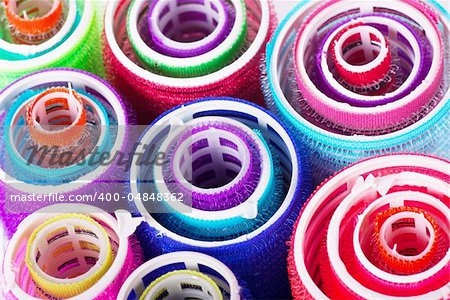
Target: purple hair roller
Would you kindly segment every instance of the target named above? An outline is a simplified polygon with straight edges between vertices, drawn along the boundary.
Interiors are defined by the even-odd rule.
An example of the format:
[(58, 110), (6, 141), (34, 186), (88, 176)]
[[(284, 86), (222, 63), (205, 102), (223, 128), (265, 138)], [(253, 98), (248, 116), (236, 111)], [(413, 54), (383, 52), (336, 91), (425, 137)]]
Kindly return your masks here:
[(205, 211), (218, 211), (231, 209), (246, 201), (256, 190), (261, 177), (267, 171), (262, 165), (264, 148), (260, 144), (254, 132), (240, 123), (231, 121), (224, 118), (212, 118), (191, 122), (168, 152), (172, 161), (163, 170), (164, 181), (169, 183), (168, 190), (173, 190), (190, 196), (192, 201), (192, 207)]
[(179, 58), (194, 57), (206, 53), (217, 46), (224, 41), (230, 31), (233, 21), (227, 5), (223, 0), (154, 0), (148, 11), (148, 25), (150, 37), (155, 50), (162, 54)]

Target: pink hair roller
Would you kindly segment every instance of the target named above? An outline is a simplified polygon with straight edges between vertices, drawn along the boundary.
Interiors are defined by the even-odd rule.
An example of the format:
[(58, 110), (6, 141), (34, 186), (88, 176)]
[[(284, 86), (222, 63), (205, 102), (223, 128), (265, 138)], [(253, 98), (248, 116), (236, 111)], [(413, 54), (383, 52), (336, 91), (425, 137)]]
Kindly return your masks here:
[(397, 299), (447, 299), (450, 295), (448, 276), (450, 269), (450, 162), (437, 158), (422, 155), (406, 154), (395, 154), (372, 158), (353, 165), (339, 172), (323, 183), (313, 194), (303, 209), (293, 234), (288, 262), (288, 269), (294, 299), (380, 299), (384, 298)]
[[(130, 140), (126, 126), (133, 122), (133, 114), (114, 90), (104, 81), (86, 72), (72, 69), (48, 69), (25, 76), (12, 84), (1, 92), (0, 119), (2, 137), (0, 143), (3, 150), (4, 160), (0, 167), (0, 221), (4, 226), (9, 237), (15, 232), (17, 225), (28, 215), (54, 201), (32, 201), (22, 202), (16, 199), (30, 200), (36, 194), (42, 199), (51, 195), (65, 195), (66, 202), (70, 196), (74, 197), (108, 191), (120, 193), (127, 189), (125, 183), (116, 183), (126, 177), (125, 168), (114, 162), (107, 165), (91, 164), (87, 158), (97, 149), (101, 152), (126, 151)], [(60, 159), (67, 150), (74, 157), (84, 150), (86, 159), (75, 160), (69, 159), (68, 163), (60, 164), (56, 168), (46, 163), (49, 158), (38, 155), (29, 163), (28, 158), (22, 154), (30, 147), (43, 144), (49, 141), (49, 148), (59, 144), (61, 151), (56, 152)], [(48, 101), (49, 115), (44, 108), (36, 111), (36, 105), (29, 106), (37, 96), (56, 89), (76, 93), (83, 102), (82, 109), (79, 101), (66, 101), (70, 106), (61, 105), (66, 103), (65, 97), (70, 100), (71, 93), (50, 93), (44, 103), (38, 101), (37, 109)], [(44, 128), (59, 127), (50, 122), (50, 116), (60, 116), (73, 115), (75, 122), (59, 131), (50, 131)], [(97, 204), (112, 212), (119, 207), (109, 208), (98, 201)], [(55, 102), (54, 95), (64, 97)], [(30, 126), (34, 128), (34, 136), (30, 134)], [(61, 110), (55, 111), (56, 103), (60, 106)], [(27, 124), (27, 106), (30, 113)], [(39, 145), (38, 150), (45, 148)]]

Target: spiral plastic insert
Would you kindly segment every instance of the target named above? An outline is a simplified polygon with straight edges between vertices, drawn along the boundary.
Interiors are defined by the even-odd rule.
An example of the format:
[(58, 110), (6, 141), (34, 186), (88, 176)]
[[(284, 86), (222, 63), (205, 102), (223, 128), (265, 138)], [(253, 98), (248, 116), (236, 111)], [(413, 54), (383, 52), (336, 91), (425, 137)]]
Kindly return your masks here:
[(69, 89), (65, 88), (52, 88), (38, 95), (27, 108), (27, 123), (29, 127), (30, 133), (37, 143), (41, 145), (46, 145), (50, 147), (57, 146), (64, 147), (72, 144), (78, 141), (85, 131), (86, 118), (86, 114), (81, 97), (76, 92), (75, 93), (69, 83)]
[(420, 297), (431, 299), (449, 298), (449, 286), (448, 275), (450, 268), (450, 210), (449, 206), (450, 192), (450, 162), (432, 157), (417, 155), (400, 154), (375, 157), (349, 167), (333, 176), (319, 187), (304, 207), (294, 232), (291, 251), (288, 261), (294, 299), (314, 298), (377, 299), (385, 298), (400, 299), (413, 299)]
[[(267, 179), (273, 178), (273, 172), (268, 164), (271, 160), (266, 146), (261, 142), (261, 138), (246, 126), (225, 118), (200, 118), (193, 121), (184, 123), (187, 129), (173, 134), (161, 146), (161, 150), (170, 153), (168, 159), (171, 163), (164, 168), (155, 167), (155, 180), (166, 182), (165, 187), (161, 187), (161, 192), (182, 193), (185, 197), (184, 202), (191, 203), (193, 208), (200, 209), (192, 212), (194, 217), (206, 219), (217, 217), (229, 218), (241, 216), (248, 218), (254, 218), (258, 213), (258, 197), (267, 186)], [(177, 203), (168, 202), (171, 206), (176, 207)], [(216, 211), (210, 215), (209, 211)]]
[(173, 252), (173, 253), (162, 255), (150, 260), (138, 268), (127, 280), (123, 286), (119, 294), (119, 299), (138, 299), (143, 300), (166, 299), (192, 299), (219, 300), (223, 299), (238, 300), (248, 296), (230, 269), (224, 264), (210, 256), (194, 252)]
[(105, 41), (104, 54), (108, 78), (119, 91), (123, 92), (136, 108), (141, 124), (148, 124), (158, 116), (169, 109), (192, 100), (213, 96), (229, 96), (247, 99), (259, 104), (264, 103), (260, 87), (261, 71), (258, 67), (276, 21), (270, 1), (238, 0), (227, 1), (219, 0), (194, 1), (186, 0), (173, 1), (157, 0), (148, 2), (144, 0), (122, 0), (109, 2), (106, 8), (105, 21)]
[(450, 26), (448, 12), (433, 0), (427, 2), (416, 0), (362, 1), (332, 0), (328, 1), (303, 1), (297, 5), (280, 25), (268, 47), (266, 64), (267, 76), (262, 82), (267, 104), (276, 112), (298, 133), (298, 142), (307, 148), (317, 184), (334, 172), (360, 159), (392, 152), (409, 151), (416, 153), (431, 153), (445, 158), (449, 158), (449, 152), (442, 149), (448, 142), (441, 134), (447, 135), (450, 129), (449, 96), (450, 91), (449, 54), (449, 34)]
[(375, 238), (382, 258), (390, 269), (397, 272), (405, 274), (421, 271), (427, 268), (435, 257), (438, 243), (439, 232), (439, 228), (434, 218), (423, 210), (412, 207), (395, 207), (378, 214), (375, 221)]
[[(404, 20), (378, 13), (366, 14), (355, 19), (345, 20), (328, 32), (321, 45), (317, 56), (318, 78), (313, 77), (318, 87), (326, 87), (325, 93), (337, 101), (347, 103), (356, 107), (374, 107), (391, 103), (405, 96), (413, 90), (415, 85), (423, 78), (423, 69), (428, 68), (430, 62), (423, 47), (426, 43), (409, 23)], [(365, 28), (366, 36), (366, 50), (362, 49), (361, 34), (353, 35), (345, 49), (339, 50), (336, 46), (336, 38), (350, 30), (357, 31), (357, 28)], [(348, 59), (361, 66), (352, 66), (345, 62), (345, 58), (338, 55), (345, 50), (348, 55)], [(407, 78), (405, 73), (410, 72), (405, 85), (402, 78)], [(390, 48), (386, 35), (394, 46)], [(332, 59), (326, 58), (329, 52)], [(351, 69), (358, 72), (352, 74)], [(370, 36), (370, 32), (376, 33)]]
[[(182, 55), (173, 55), (173, 53), (168, 53), (166, 47), (161, 47), (167, 39), (156, 43), (157, 47), (154, 49), (144, 41), (142, 34), (139, 30), (139, 17), (147, 2), (142, 0), (135, 0), (131, 3), (127, 21), (128, 36), (135, 52), (147, 66), (151, 70), (165, 76), (184, 78), (189, 77), (196, 77), (209, 74), (220, 69), (228, 64), (235, 59), (245, 40), (247, 29), (247, 22), (246, 9), (242, 0), (231, 0), (231, 7), (235, 8), (233, 12), (222, 12), (222, 22), (227, 23), (226, 14), (235, 16), (228, 34), (224, 31), (220, 36), (221, 40), (215, 43), (213, 47), (209, 46), (208, 37), (199, 41), (204, 46), (212, 48), (210, 51), (197, 51), (196, 55), (189, 55), (189, 59)], [(199, 18), (204, 18), (210, 23), (209, 26), (213, 25), (214, 21), (208, 19), (212, 19), (212, 14), (215, 10), (210, 1), (199, 2), (195, 5), (188, 1), (170, 1), (171, 5), (164, 5), (164, 1), (158, 0), (149, 11), (149, 13), (165, 14), (165, 18), (149, 18), (149, 30), (156, 30), (156, 35), (160, 32), (162, 26), (167, 26), (166, 22), (170, 21), (175, 32), (179, 32), (183, 30), (188, 30), (192, 25), (183, 23), (183, 20), (191, 21), (193, 17), (189, 12), (199, 15)], [(182, 15), (176, 13), (180, 10), (187, 13)], [(156, 36), (150, 32), (153, 41)], [(210, 37), (214, 37), (214, 32)]]
[(78, 203), (76, 204), (60, 204), (48, 206), (30, 215), (22, 221), (18, 229), (11, 238), (6, 251), (4, 265), (6, 284), (6, 299), (102, 299), (109, 299), (117, 297), (118, 292), (126, 278), (142, 263), (142, 252), (137, 242), (131, 235), (141, 220), (132, 218), (130, 213), (125, 211), (117, 211), (112, 215), (103, 210), (93, 206)]
[[(333, 16), (339, 17), (340, 12), (345, 14), (352, 9), (358, 9), (365, 12), (366, 4), (371, 13), (377, 13), (376, 9), (365, 3), (345, 4), (345, 1), (335, 0), (319, 6), (314, 13), (306, 19), (298, 34), (294, 50), (294, 56), (298, 81), (298, 86), (310, 107), (327, 119), (346, 128), (375, 129), (381, 129), (388, 128), (399, 123), (399, 120), (410, 118), (413, 113), (420, 112), (438, 90), (440, 80), (443, 74), (443, 45), (441, 33), (436, 24), (433, 12), (422, 12), (418, 3), (414, 1), (405, 2), (405, 7), (400, 10), (397, 3), (387, 4), (385, 8), (391, 10), (394, 18), (398, 18), (398, 14), (402, 13), (417, 16), (416, 21), (425, 32), (428, 44), (432, 51), (432, 63), (429, 69), (422, 70), (426, 76), (413, 88), (415, 92), (398, 99), (392, 107), (386, 106), (381, 119), (379, 114), (349, 106), (341, 105), (340, 101), (326, 95), (315, 85), (312, 70), (306, 66), (310, 59), (307, 54), (318, 50), (307, 49), (308, 41), (320, 35), (319, 31), (334, 21)], [(405, 39), (396, 38), (387, 43), (379, 30), (366, 25), (361, 27), (354, 27), (342, 32), (337, 33), (335, 41), (332, 45), (331, 55), (337, 62), (336, 68), (338, 74), (343, 75), (343, 80), (347, 81), (351, 77), (358, 81), (356, 73), (363, 73), (373, 69), (380, 77), (384, 77), (390, 67), (390, 54), (389, 47), (394, 47), (394, 41), (401, 42)], [(353, 66), (337, 55), (336, 51), (342, 51), (345, 42), (352, 38), (358, 38), (355, 34), (360, 36), (359, 41), (361, 47), (366, 48), (365, 55), (367, 60), (371, 57), (371, 61), (360, 66)], [(373, 59), (373, 49), (369, 46), (372, 42), (378, 40), (380, 44), (379, 54)], [(398, 49), (394, 50), (400, 60), (402, 58), (401, 53), (403, 45), (397, 45)], [(412, 73), (405, 70), (404, 84), (408, 84), (407, 79)], [(393, 34), (398, 30), (387, 27), (387, 34)], [(381, 96), (389, 98), (388, 92)], [(370, 73), (365, 77), (370, 79)], [(367, 54), (372, 51), (372, 55)]]
[(387, 75), (390, 68), (391, 60), (391, 55), (388, 42), (381, 32), (375, 28), (361, 23), (349, 26), (340, 31), (333, 40), (331, 44), (331, 55), (337, 71), (340, 76), (349, 84), (355, 86), (362, 86), (373, 85), (381, 80)]
[[(291, 224), (288, 220), (298, 213), (296, 209), (309, 190), (308, 181), (303, 179), (303, 172), (290, 137), (281, 124), (271, 115), (261, 108), (240, 100), (228, 98), (210, 98), (186, 104), (166, 113), (145, 131), (136, 152), (152, 161), (157, 153), (165, 153), (164, 163), (146, 165), (135, 158), (130, 177), (132, 194), (137, 196), (134, 202), (148, 223), (138, 234), (145, 243), (146, 254), (150, 257), (156, 253), (165, 253), (182, 250), (197, 251), (216, 257), (233, 269), (237, 275), (248, 283), (254, 298), (286, 298), (289, 294), (285, 269), (282, 263), (286, 254), (286, 245), (283, 239), (290, 235)], [(160, 201), (146, 201), (145, 197), (159, 196)]]
[(187, 270), (181, 270), (179, 271), (172, 271), (158, 278), (148, 286), (140, 298), (142, 300), (149, 300), (168, 297), (181, 298), (208, 299), (212, 300), (216, 299), (220, 300), (223, 299), (222, 294), (217, 284), (209, 277), (199, 272)]
[(62, 9), (63, 5), (61, 0), (49, 0), (45, 1), (39, 0), (4, 0), (6, 15), (13, 29), (19, 33), (25, 35), (36, 36), (48, 34), (48, 33), (56, 28), (62, 17), (63, 13)]
[(83, 215), (73, 214), (56, 216), (34, 230), (28, 241), (27, 252), (25, 260), (32, 278), (39, 288), (53, 297), (62, 298), (72, 297), (88, 289), (105, 274), (111, 265), (113, 260), (112, 251), (107, 232), (94, 220)]
[(20, 229), (13, 236), (8, 246), (5, 256), (5, 276), (8, 289), (5, 299), (110, 299), (116, 297), (125, 280), (142, 262), (142, 253), (138, 244), (131, 235), (141, 220), (132, 218), (130, 213), (125, 211), (117, 211), (112, 215), (96, 207), (83, 204), (58, 204), (44, 208), (29, 216), (21, 222)]
[(152, 44), (159, 53), (175, 57), (195, 57), (211, 50), (223, 42), (229, 33), (232, 24), (231, 15), (228, 11), (228, 7), (223, 0), (210, 0), (204, 1), (181, 0), (177, 1), (163, 0), (157, 0), (152, 3), (148, 13), (148, 23)]
[(233, 238), (255, 229), (257, 225), (264, 221), (261, 217), (266, 218), (271, 216), (279, 204), (279, 196), (275, 192), (280, 179), (280, 173), (275, 171), (278, 159), (273, 157), (267, 143), (262, 136), (242, 123), (222, 117), (202, 117), (178, 124), (178, 129), (173, 129), (161, 144), (159, 151), (168, 154), (167, 161), (170, 163), (163, 165), (157, 163), (149, 174), (154, 173), (154, 191), (164, 195), (182, 195), (183, 201), (166, 201), (165, 206), (176, 215), (164, 214), (156, 215), (157, 220), (166, 226), (174, 227), (175, 231), (184, 236), (204, 240), (224, 240)]

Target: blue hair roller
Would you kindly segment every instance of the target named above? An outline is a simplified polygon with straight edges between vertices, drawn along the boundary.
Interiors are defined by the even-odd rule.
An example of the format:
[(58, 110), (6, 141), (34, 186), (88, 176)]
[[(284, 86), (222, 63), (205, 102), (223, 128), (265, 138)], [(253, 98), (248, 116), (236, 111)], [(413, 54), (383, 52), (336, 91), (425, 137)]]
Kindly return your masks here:
[[(177, 168), (179, 161), (182, 174), (188, 173), (192, 175), (192, 179), (187, 179), (192, 185), (192, 195), (186, 195), (192, 206), (191, 210), (183, 210), (165, 201), (147, 203), (141, 199), (145, 193), (160, 193), (162, 190), (153, 186), (162, 186), (164, 182), (150, 170), (157, 169), (153, 165), (137, 164), (136, 155), (131, 172), (131, 190), (135, 197), (140, 196), (141, 200), (135, 200), (136, 207), (147, 222), (139, 227), (137, 233), (148, 259), (161, 254), (176, 251), (194, 251), (211, 255), (226, 264), (236, 275), (247, 283), (253, 296), (257, 299), (266, 298), (289, 298), (290, 291), (287, 285), (286, 258), (286, 244), (294, 221), (302, 204), (309, 195), (311, 184), (307, 175), (307, 171), (299, 152), (290, 135), (272, 114), (253, 104), (241, 100), (229, 98), (207, 98), (181, 106), (162, 114), (143, 134), (137, 152), (146, 157), (145, 150), (168, 149), (164, 145), (175, 143), (173, 148), (180, 147), (183, 159), (179, 160), (176, 151), (168, 150), (167, 165)], [(270, 158), (261, 154), (261, 174), (273, 173), (271, 179), (261, 175), (260, 180), (265, 183), (262, 190), (260, 185), (256, 185), (249, 196), (233, 206), (224, 209), (210, 208), (208, 203), (220, 202), (222, 196), (201, 197), (195, 193), (203, 186), (205, 190), (217, 188), (218, 182), (210, 181), (208, 186), (201, 185), (206, 181), (200, 174), (196, 174), (196, 158), (189, 160), (185, 154), (190, 155), (198, 153), (201, 158), (216, 153), (236, 153), (234, 161), (239, 160), (240, 170), (234, 170), (238, 173), (245, 168), (247, 159), (242, 154), (246, 148), (240, 145), (237, 132), (226, 132), (227, 128), (232, 125), (263, 141), (253, 143), (260, 152), (270, 153)], [(210, 167), (215, 171), (227, 169), (231, 164), (205, 160), (200, 169), (208, 174)], [(174, 177), (169, 180), (165, 191), (173, 191), (171, 187), (180, 185)], [(239, 175), (235, 175), (232, 179), (222, 182), (223, 186), (229, 186), (238, 181)], [(182, 168), (187, 160), (192, 166), (192, 172)], [(178, 133), (188, 131), (189, 139), (183, 140)], [(253, 210), (248, 210), (249, 199), (254, 199), (253, 205)], [(198, 207), (195, 201), (206, 201)], [(219, 146), (213, 142), (216, 138), (221, 142)], [(211, 222), (215, 223), (212, 229), (207, 224)], [(242, 207), (236, 215), (235, 207)], [(208, 179), (215, 178), (212, 174)]]

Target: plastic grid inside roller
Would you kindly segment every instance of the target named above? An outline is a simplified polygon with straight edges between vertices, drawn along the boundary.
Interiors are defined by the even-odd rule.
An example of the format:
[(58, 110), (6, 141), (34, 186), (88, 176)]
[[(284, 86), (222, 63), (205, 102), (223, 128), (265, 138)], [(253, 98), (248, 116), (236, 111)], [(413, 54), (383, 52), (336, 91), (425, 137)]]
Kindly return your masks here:
[[(358, 172), (359, 178), (352, 179), (346, 175), (338, 173), (320, 186), (310, 199), (322, 193), (324, 198), (316, 199), (319, 203), (310, 219), (302, 242), (294, 240), (293, 248), (288, 261), (294, 298), (299, 299), (318, 294), (310, 289), (310, 285), (302, 282), (306, 278), (296, 268), (298, 251), (308, 250), (303, 253), (304, 261), (309, 274), (308, 276), (322, 293), (332, 298), (344, 295), (350, 299), (359, 299), (364, 296), (355, 291), (361, 292), (361, 288), (357, 288), (348, 281), (341, 281), (342, 272), (330, 263), (337, 258), (330, 255), (330, 237), (334, 235), (332, 229), (335, 224), (332, 218), (338, 211), (342, 214), (341, 203), (345, 203), (348, 208), (347, 214), (343, 214), (336, 238), (339, 242), (339, 256), (351, 276), (367, 289), (391, 297), (410, 297), (430, 293), (431, 298), (436, 297), (437, 290), (445, 287), (446, 283), (442, 278), (449, 268), (444, 264), (449, 244), (448, 217), (442, 209), (448, 202), (448, 193), (441, 194), (440, 190), (449, 182), (448, 174), (431, 168), (415, 166), (408, 167), (403, 163), (397, 167), (372, 166), (373, 170)], [(388, 203), (393, 208), (401, 204), (400, 200), (404, 201), (404, 206), (414, 206), (417, 211), (423, 210), (435, 219), (440, 229), (436, 231), (438, 250), (430, 261), (423, 266), (415, 265), (412, 260), (407, 273), (390, 268), (380, 255), (374, 230), (373, 223), (377, 214), (389, 209)], [(387, 193), (370, 192), (369, 188), (364, 196), (364, 184), (383, 182), (383, 177), (392, 184)], [(367, 262), (361, 262), (354, 252), (355, 237), (358, 237), (362, 250), (361, 255), (367, 256)], [(401, 275), (396, 277), (376, 275), (367, 267), (370, 263), (388, 274)], [(372, 204), (380, 200), (386, 198), (384, 205), (380, 204), (371, 208), (370, 215), (363, 215), (363, 211)], [(361, 168), (369, 168), (370, 160), (361, 162)], [(436, 199), (429, 202), (421, 202), (421, 197)], [(312, 204), (310, 200), (302, 211), (309, 210)], [(352, 166), (341, 172), (348, 174)], [(436, 183), (431, 183), (427, 177), (435, 179)], [(349, 207), (349, 197), (355, 200)], [(317, 257), (313, 255), (317, 250), (321, 254)], [(380, 156), (380, 161), (389, 157)], [(425, 276), (424, 269), (431, 275)], [(437, 203), (430, 206), (423, 203)], [(358, 163), (352, 167), (357, 170)], [(432, 206), (441, 204), (441, 208)], [(345, 179), (337, 182), (337, 178)], [(402, 208), (394, 208), (400, 212)], [(426, 279), (413, 278), (419, 276)], [(412, 156), (405, 155), (405, 159)], [(389, 177), (398, 179), (389, 180)], [(330, 190), (331, 185), (335, 186)]]

